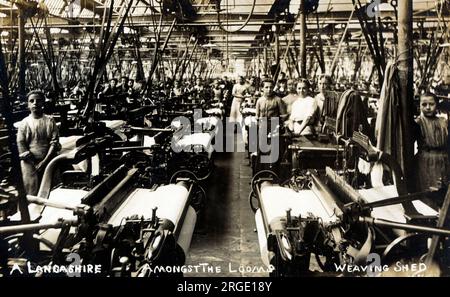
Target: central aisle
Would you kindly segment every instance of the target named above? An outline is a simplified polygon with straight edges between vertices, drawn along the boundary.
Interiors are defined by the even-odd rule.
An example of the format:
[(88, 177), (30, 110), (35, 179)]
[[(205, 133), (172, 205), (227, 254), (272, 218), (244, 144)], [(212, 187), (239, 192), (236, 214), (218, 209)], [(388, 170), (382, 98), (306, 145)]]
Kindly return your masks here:
[[(205, 186), (208, 199), (203, 213), (199, 215), (189, 254), (185, 265), (198, 265), (206, 262), (211, 267), (220, 267), (220, 273), (213, 273), (203, 272), (201, 268), (199, 272), (185, 273), (184, 275), (190, 277), (206, 276), (210, 277), (219, 276), (228, 276), (232, 277), (247, 276), (253, 277), (270, 276), (265, 272), (259, 272), (267, 269), (261, 261), (254, 215), (249, 205), (248, 196), (250, 191), (251, 169), (248, 165), (247, 153), (236, 152), (234, 153), (215, 153), (215, 167), (213, 173)], [(239, 266), (247, 270), (252, 270), (252, 272), (239, 272)]]

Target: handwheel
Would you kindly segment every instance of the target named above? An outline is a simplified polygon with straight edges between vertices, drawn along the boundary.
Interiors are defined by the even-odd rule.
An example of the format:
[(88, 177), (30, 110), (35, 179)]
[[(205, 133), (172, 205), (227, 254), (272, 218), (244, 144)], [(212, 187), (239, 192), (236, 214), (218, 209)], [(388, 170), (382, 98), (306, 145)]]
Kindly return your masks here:
[(190, 205), (193, 207), (197, 214), (205, 207), (207, 198), (205, 190), (199, 185), (194, 183), (191, 193), (192, 198), (191, 199)]
[[(254, 213), (256, 213), (257, 209), (261, 208), (260, 207), (259, 200), (258, 200), (256, 195), (252, 190), (249, 195), (249, 203), (251, 208)], [(254, 203), (255, 200), (257, 203), (257, 207)]]
[[(198, 183), (194, 182), (194, 183), (191, 190), (191, 196), (192, 196), (190, 204), (194, 209), (197, 213), (206, 205), (206, 193), (205, 191)], [(188, 178), (193, 179), (191, 180), (197, 181), (198, 180), (196, 176), (192, 171), (186, 170), (180, 170), (173, 174), (170, 180), (170, 183), (175, 183), (176, 179), (181, 177)]]
[(211, 175), (213, 168), (213, 164), (211, 160), (205, 155), (194, 155), (189, 159), (188, 163), (188, 167), (196, 176), (198, 180), (202, 180), (206, 179)]
[[(383, 253), (382, 258), (383, 263), (385, 263), (389, 265), (395, 263), (399, 260), (410, 261), (415, 261), (425, 254), (427, 253), (427, 239), (431, 235), (420, 233), (411, 233), (399, 237), (390, 243), (386, 248)], [(423, 242), (422, 246), (421, 247), (420, 242)], [(410, 246), (414, 246), (413, 250)]]
[(252, 192), (256, 193), (256, 186), (259, 181), (260, 178), (273, 178), (276, 184), (280, 180), (277, 174), (274, 172), (270, 170), (264, 170), (256, 173), (252, 179), (251, 183), (252, 191)]

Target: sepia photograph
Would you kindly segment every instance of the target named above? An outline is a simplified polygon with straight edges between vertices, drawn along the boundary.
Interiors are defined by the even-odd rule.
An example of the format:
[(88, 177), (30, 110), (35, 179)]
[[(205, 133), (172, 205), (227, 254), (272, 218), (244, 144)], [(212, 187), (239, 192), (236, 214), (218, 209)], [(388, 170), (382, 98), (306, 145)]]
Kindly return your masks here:
[(444, 278), (450, 276), (450, 149), (448, 133), (450, 116), (450, 0), (0, 0), (0, 279), (2, 284), (17, 278), (67, 279), (82, 278), (145, 278), (169, 280), (169, 292), (208, 295), (233, 292), (274, 294), (280, 287), (280, 278), (294, 282), (307, 278), (384, 278), (423, 277)]

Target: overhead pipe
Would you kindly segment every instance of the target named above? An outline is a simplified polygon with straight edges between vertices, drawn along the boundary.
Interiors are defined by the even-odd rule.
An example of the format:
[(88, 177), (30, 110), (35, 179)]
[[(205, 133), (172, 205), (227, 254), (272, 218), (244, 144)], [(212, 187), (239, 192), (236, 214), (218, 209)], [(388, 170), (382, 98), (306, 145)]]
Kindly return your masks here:
[(18, 55), (19, 65), (19, 95), (23, 98), (24, 98), (26, 94), (25, 77), (26, 66), (25, 59), (25, 26), (26, 18), (24, 14), (23, 9), (19, 9), (18, 20), (18, 27), (19, 49)]

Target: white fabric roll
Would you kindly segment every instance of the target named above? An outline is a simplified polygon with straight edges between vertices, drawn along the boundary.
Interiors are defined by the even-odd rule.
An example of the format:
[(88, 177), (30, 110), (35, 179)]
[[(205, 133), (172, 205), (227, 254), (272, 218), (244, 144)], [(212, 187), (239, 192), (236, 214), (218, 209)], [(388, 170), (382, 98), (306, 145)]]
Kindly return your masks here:
[(114, 213), (108, 222), (114, 226), (119, 226), (123, 218), (130, 217), (134, 215), (142, 216), (145, 218), (151, 218), (153, 208), (157, 207), (156, 215), (160, 218), (168, 219), (177, 226), (178, 223), (188, 199), (188, 191), (185, 187), (177, 185), (167, 185), (159, 187), (154, 191), (147, 189), (137, 189), (133, 192), (130, 195)]
[[(378, 218), (402, 223), (406, 223), (406, 219), (404, 216), (404, 207), (400, 204), (396, 204), (394, 205), (386, 206), (382, 207), (374, 208), (371, 214), (374, 218)], [(377, 187), (369, 189), (363, 189), (358, 191), (364, 198), (368, 202), (374, 202), (390, 198), (397, 197), (398, 195), (396, 188), (393, 184), (389, 186)], [(436, 216), (439, 214), (437, 212), (421, 201), (417, 200), (412, 202), (416, 208), (418, 212), (426, 216)]]
[(265, 231), (264, 225), (260, 209), (258, 209), (255, 214), (255, 219), (258, 238), (259, 243), (260, 253), (263, 264), (269, 267), (270, 263), (269, 262), (269, 258), (267, 246), (267, 235)]
[[(58, 188), (50, 192), (49, 201), (54, 202), (62, 203), (66, 205), (74, 207), (80, 204), (82, 199), (88, 192), (84, 190), (76, 189), (62, 189)], [(70, 219), (77, 219), (77, 215), (76, 217), (71, 210), (59, 209), (51, 207), (45, 207), (42, 213), (42, 217), (38, 223), (52, 223), (56, 221), (61, 218), (69, 220)], [(40, 237), (44, 238), (54, 244), (55, 244), (60, 233), (60, 229), (48, 229), (40, 232)], [(77, 228), (71, 227), (70, 233), (74, 234)], [(41, 250), (48, 250), (45, 245), (40, 245)], [(36, 206), (36, 208), (42, 209), (42, 206)]]
[(262, 188), (261, 193), (261, 202), (264, 207), (264, 211), (267, 216), (266, 220), (270, 223), (273, 219), (286, 216), (286, 210), (291, 207), (291, 215), (296, 216), (300, 215), (305, 218), (311, 213), (313, 216), (321, 218), (324, 223), (330, 222), (334, 222), (338, 219), (332, 210), (311, 190), (304, 190), (297, 192), (289, 188), (278, 186), (267, 186)]
[(177, 147), (181, 148), (181, 150), (190, 151), (192, 151), (193, 147), (196, 146), (200, 146), (202, 147), (204, 151), (208, 153), (208, 157), (210, 158), (214, 149), (212, 143), (212, 142), (214, 135), (209, 133), (194, 133), (192, 134), (183, 136), (176, 144)]
[(194, 209), (190, 206), (189, 205), (186, 215), (177, 241), (178, 245), (182, 248), (186, 257), (188, 256), (190, 246), (195, 226), (197, 217), (197, 215)]

